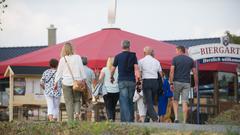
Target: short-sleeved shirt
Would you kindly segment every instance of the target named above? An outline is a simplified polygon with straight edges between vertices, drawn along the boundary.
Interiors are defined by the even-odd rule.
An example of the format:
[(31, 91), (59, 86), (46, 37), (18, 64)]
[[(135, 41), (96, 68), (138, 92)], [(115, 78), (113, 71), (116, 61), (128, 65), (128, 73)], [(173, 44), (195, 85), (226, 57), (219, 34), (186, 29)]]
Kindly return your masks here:
[(116, 56), (115, 57), (113, 65), (114, 67), (118, 67), (118, 81), (135, 81), (134, 65), (137, 64), (137, 58), (135, 53), (127, 51), (124, 51)]
[(195, 65), (193, 59), (185, 55), (177, 55), (179, 56), (174, 57), (172, 61), (172, 65), (175, 67), (174, 70), (174, 76), (173, 81), (181, 82), (185, 83), (189, 83), (190, 81), (190, 73), (193, 67), (194, 69)]
[(139, 60), (138, 64), (139, 62), (139, 68), (142, 73), (142, 79), (157, 79), (158, 77), (158, 72), (162, 72), (162, 70), (160, 62), (156, 59), (149, 55), (146, 55), (145, 57), (140, 60)]
[(86, 74), (86, 82), (89, 89), (92, 90), (93, 88), (93, 83), (92, 85), (93, 81), (94, 79), (95, 81), (95, 75), (93, 71), (93, 70), (86, 66), (83, 66), (85, 74)]
[(118, 84), (117, 77), (118, 79), (118, 74), (117, 70), (119, 69), (116, 69), (116, 72), (115, 72), (113, 77), (115, 77), (113, 78), (117, 80), (115, 81), (112, 83), (111, 84), (110, 78), (111, 74), (110, 70), (106, 67), (105, 67), (100, 71), (103, 72), (105, 76), (104, 77), (104, 85), (108, 93), (115, 93), (119, 92)]
[(44, 72), (40, 81), (41, 84), (44, 84), (45, 89), (44, 90), (44, 95), (47, 96), (53, 97), (57, 97), (61, 96), (62, 92), (61, 91), (62, 87), (61, 82), (62, 79), (60, 79), (57, 83), (57, 90), (54, 90), (54, 81), (56, 73), (56, 70), (54, 69), (48, 69), (45, 71)]

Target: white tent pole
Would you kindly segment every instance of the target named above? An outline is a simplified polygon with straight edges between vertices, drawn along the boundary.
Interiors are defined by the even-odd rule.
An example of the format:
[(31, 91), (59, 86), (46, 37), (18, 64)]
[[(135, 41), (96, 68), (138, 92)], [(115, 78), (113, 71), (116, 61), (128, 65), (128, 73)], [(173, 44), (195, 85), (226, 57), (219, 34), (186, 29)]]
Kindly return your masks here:
[(9, 98), (9, 121), (13, 121), (13, 99), (14, 93), (13, 95), (14, 85), (14, 76), (10, 71), (10, 81), (9, 79), (10, 83)]

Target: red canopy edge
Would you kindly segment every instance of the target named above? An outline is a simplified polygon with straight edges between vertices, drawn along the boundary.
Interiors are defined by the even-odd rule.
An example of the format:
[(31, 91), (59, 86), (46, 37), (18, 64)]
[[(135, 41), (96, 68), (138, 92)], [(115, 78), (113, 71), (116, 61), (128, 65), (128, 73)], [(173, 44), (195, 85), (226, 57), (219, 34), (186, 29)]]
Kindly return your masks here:
[(5, 75), (0, 75), (0, 79), (3, 79), (8, 77), (3, 76)]
[(236, 70), (238, 65), (235, 63), (215, 62), (214, 63), (210, 63), (202, 64), (199, 65), (199, 69), (203, 71), (216, 71), (229, 72), (234, 73), (238, 72)]

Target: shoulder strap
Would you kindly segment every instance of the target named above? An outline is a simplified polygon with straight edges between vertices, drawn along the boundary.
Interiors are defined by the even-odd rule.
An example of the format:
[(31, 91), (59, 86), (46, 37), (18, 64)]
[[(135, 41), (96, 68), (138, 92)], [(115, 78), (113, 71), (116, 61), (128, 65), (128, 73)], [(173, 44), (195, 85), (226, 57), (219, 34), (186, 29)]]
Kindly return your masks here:
[(74, 77), (71, 69), (65, 57), (64, 55), (64, 58), (67, 65), (69, 71), (71, 75), (73, 80), (74, 80)]
[(53, 77), (56, 72), (56, 70), (51, 76), (45, 83), (47, 83), (52, 79), (50, 78), (54, 78)]

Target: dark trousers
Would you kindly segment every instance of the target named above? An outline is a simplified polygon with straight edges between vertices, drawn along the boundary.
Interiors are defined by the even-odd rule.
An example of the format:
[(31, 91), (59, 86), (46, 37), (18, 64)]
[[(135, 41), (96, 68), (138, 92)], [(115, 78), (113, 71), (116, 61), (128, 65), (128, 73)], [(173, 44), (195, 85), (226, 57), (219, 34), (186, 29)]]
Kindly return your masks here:
[(158, 94), (158, 90), (159, 86), (158, 81), (157, 79), (143, 79), (143, 92), (146, 105), (147, 109), (147, 113), (146, 115), (150, 117), (153, 121), (157, 121), (158, 120), (158, 116), (154, 109), (153, 103), (154, 101), (154, 97)]
[(112, 120), (115, 121), (116, 106), (119, 99), (119, 93), (109, 93), (103, 96), (105, 104), (107, 114), (108, 118), (108, 120)]

